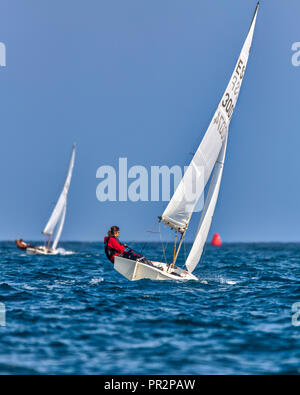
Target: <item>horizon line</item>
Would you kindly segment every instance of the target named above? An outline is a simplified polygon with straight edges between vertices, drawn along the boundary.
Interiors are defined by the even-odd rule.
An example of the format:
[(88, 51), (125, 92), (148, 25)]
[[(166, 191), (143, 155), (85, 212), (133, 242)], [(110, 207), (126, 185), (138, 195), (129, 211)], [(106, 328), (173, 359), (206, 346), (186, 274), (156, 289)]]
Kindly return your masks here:
[[(260, 240), (252, 241), (254, 240), (250, 240), (248, 241), (222, 241), (222, 244), (230, 244), (237, 243), (241, 244), (258, 243), (270, 243), (268, 244), (276, 243), (280, 244), (299, 243), (300, 245), (300, 240), (291, 240), (287, 241), (271, 240), (268, 241), (264, 240), (265, 241)], [(160, 241), (150, 240), (124, 240), (124, 243), (154, 243), (161, 244), (161, 242), (165, 242), (164, 243), (168, 242), (173, 243), (173, 241), (171, 240), (164, 240)], [(62, 243), (100, 243), (104, 244), (102, 240), (61, 240), (59, 244)], [(7, 242), (11, 242), (15, 243), (16, 239), (0, 239), (0, 243)], [(44, 244), (45, 240), (41, 240), (27, 239), (32, 242)], [(185, 243), (192, 244), (193, 244), (193, 241), (185, 241)], [(211, 242), (206, 240), (206, 244), (210, 244)]]

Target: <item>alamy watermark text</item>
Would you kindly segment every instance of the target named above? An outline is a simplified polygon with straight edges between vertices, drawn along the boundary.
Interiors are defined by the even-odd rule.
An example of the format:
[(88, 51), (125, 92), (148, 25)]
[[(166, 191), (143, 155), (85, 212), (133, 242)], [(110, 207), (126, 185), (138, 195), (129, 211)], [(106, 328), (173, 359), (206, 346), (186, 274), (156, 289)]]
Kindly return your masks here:
[(294, 42), (292, 46), (292, 51), (295, 52), (292, 57), (292, 62), (293, 66), (298, 67), (300, 66), (300, 42)]
[(6, 67), (6, 47), (4, 43), (0, 42), (0, 67)]
[(191, 166), (182, 170), (180, 166), (176, 165), (169, 167), (165, 165), (161, 166), (153, 166), (149, 169), (141, 165), (128, 168), (128, 162), (127, 158), (119, 158), (117, 169), (109, 165), (105, 165), (98, 168), (96, 174), (96, 178), (100, 180), (96, 190), (97, 199), (101, 202), (109, 201), (114, 202), (118, 201), (123, 202), (129, 201), (134, 202), (142, 201), (143, 202), (160, 202), (158, 201), (168, 202), (179, 185), (181, 183), (181, 191), (178, 196), (179, 202), (183, 194), (186, 205), (190, 206), (192, 211), (197, 212), (202, 210), (204, 202), (204, 167)]
[(292, 311), (294, 314), (292, 316), (292, 325), (296, 327), (300, 326), (300, 302), (297, 302), (292, 305)]
[(0, 327), (5, 327), (6, 325), (6, 309), (5, 304), (1, 303), (0, 304)]

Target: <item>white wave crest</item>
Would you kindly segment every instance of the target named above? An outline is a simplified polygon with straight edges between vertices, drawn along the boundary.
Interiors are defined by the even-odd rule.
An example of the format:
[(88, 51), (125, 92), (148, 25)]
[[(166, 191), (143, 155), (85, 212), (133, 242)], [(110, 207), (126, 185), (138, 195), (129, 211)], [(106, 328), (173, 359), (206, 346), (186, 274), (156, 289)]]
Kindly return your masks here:
[(100, 277), (102, 278), (93, 278), (90, 282), (91, 285), (96, 285), (104, 281), (104, 278)]
[(76, 253), (73, 251), (68, 251), (63, 248), (58, 248), (57, 251), (59, 255), (72, 255)]

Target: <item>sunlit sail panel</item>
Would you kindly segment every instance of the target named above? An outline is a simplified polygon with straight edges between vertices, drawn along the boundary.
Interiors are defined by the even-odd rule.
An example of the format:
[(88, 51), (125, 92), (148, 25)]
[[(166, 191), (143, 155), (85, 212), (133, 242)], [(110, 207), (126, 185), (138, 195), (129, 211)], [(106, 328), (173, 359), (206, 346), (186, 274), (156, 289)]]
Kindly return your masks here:
[[(187, 227), (196, 205), (201, 196), (213, 170), (222, 146), (227, 136), (230, 123), (239, 95), (247, 64), (251, 47), (256, 21), (259, 4), (258, 4), (245, 42), (230, 81), (214, 116), (205, 134), (203, 139), (192, 160), (186, 172), (162, 216), (162, 221), (179, 232), (184, 233)], [(191, 195), (191, 191), (197, 192)]]

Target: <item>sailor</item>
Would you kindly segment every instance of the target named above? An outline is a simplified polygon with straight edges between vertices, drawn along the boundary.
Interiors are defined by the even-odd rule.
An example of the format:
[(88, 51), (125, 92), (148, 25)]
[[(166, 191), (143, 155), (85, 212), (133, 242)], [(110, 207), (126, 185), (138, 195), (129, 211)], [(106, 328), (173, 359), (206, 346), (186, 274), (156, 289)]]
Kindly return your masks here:
[(114, 260), (115, 256), (121, 256), (128, 259), (134, 260), (136, 261), (137, 259), (142, 257), (142, 256), (133, 252), (132, 250), (126, 251), (126, 249), (129, 249), (127, 245), (126, 244), (122, 244), (119, 239), (120, 232), (120, 228), (117, 226), (112, 226), (108, 232), (108, 234), (104, 239), (104, 241), (105, 253), (108, 259), (114, 264)]
[(28, 243), (26, 243), (22, 240), (24, 239), (20, 239), (16, 240), (16, 245), (19, 249), (24, 250), (26, 250), (28, 248), (34, 248), (36, 247)]

